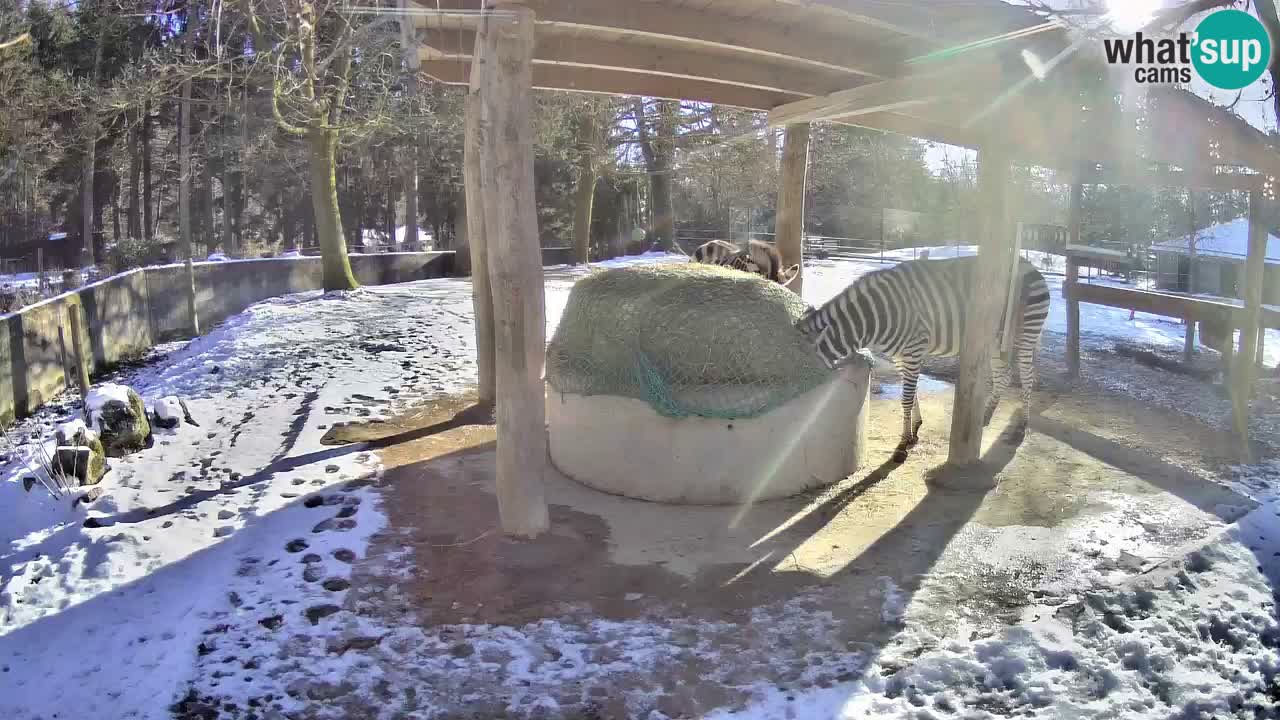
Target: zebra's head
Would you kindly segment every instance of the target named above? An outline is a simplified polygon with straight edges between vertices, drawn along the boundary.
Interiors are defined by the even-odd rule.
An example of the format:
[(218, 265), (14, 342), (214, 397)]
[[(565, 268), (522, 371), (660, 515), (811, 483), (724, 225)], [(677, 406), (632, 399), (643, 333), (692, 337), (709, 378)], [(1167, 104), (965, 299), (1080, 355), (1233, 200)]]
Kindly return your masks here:
[(796, 327), (814, 346), (817, 353), (827, 367), (831, 369), (837, 368), (841, 358), (836, 357), (829, 349), (830, 344), (829, 339), (831, 328), (828, 320), (820, 308), (809, 307), (795, 322)]
[(796, 327), (814, 346), (819, 356), (828, 368), (837, 369), (849, 363), (863, 347), (865, 325), (857, 309), (854, 298), (859, 287), (853, 287), (820, 307), (807, 309), (796, 322)]

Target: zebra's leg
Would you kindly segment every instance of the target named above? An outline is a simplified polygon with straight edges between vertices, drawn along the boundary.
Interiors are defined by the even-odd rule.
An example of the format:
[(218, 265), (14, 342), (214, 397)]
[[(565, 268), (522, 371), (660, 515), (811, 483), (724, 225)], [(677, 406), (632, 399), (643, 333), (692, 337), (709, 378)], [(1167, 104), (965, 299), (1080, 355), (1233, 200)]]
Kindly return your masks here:
[(1035, 357), (1039, 340), (1039, 332), (1034, 335), (1021, 337), (1017, 349), (1017, 359), (1021, 389), (1022, 407), (1019, 416), (1019, 437), (1025, 436), (1025, 431), (1029, 424), (1032, 410), (1032, 391), (1035, 381)]
[(901, 463), (907, 459), (909, 449), (918, 442), (918, 429), (920, 425), (917, 390), (921, 361), (919, 356), (912, 355), (898, 358), (897, 363), (903, 382), (902, 406), (904, 414), (902, 436), (893, 456), (893, 461)]
[(984, 414), (983, 427), (988, 426), (1003, 395), (1008, 390), (1010, 369), (1005, 359), (997, 350), (990, 359), (990, 367), (992, 383), (991, 391), (988, 398)]

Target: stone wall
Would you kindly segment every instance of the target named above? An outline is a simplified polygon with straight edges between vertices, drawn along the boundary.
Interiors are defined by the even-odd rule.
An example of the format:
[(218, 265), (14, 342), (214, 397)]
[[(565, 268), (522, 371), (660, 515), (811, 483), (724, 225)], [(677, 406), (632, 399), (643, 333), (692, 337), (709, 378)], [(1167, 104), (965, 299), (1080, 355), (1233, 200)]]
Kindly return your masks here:
[[(73, 341), (70, 335), (69, 313), (78, 313), (83, 343), (92, 373), (103, 373), (122, 361), (140, 356), (156, 343), (188, 336), (191, 326), (185, 289), (187, 278), (185, 265), (171, 265), (134, 270), (120, 274), (0, 317), (7, 331), (0, 335), (0, 423), (28, 414), (75, 382)], [(201, 327), (204, 331), (253, 304), (267, 298), (322, 288), (321, 262), (318, 256), (195, 263), (197, 301)], [(390, 253), (351, 256), (352, 269), (360, 283), (367, 285), (389, 284), (442, 276), (452, 272), (452, 252)]]

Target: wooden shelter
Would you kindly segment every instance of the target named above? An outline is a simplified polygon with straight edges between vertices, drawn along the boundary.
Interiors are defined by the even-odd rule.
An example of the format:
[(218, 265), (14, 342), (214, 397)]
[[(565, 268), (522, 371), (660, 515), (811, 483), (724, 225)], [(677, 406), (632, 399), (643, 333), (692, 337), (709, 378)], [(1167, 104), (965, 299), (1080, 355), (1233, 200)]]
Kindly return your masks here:
[[(1173, 90), (1150, 95), (1177, 141), (1140, 149), (1131, 116), (1113, 97), (1095, 47), (1072, 39), (1062, 26), (1027, 9), (997, 0), (889, 2), (866, 0), (417, 0), (409, 8), (421, 72), (442, 82), (468, 86), (465, 171), (482, 400), (498, 399), (498, 493), (504, 531), (533, 537), (548, 526), (541, 482), (547, 459), (541, 374), (544, 340), (543, 290), (533, 198), (531, 92), (535, 88), (680, 99), (767, 111), (774, 126), (786, 126), (775, 236), (785, 264), (801, 262), (802, 203), (810, 122), (823, 121), (851, 124), (979, 149), (982, 204), (981, 276), (974, 288), (1008, 287), (1014, 236), (1004, 195), (1010, 161), (1079, 172), (1079, 182), (1143, 181), (1157, 162), (1164, 181), (1262, 189), (1259, 176), (1223, 175), (1218, 168), (1248, 158), (1258, 171), (1280, 174), (1280, 162), (1251, 127), (1228, 126), (1195, 97)], [(998, 294), (974, 291), (955, 402), (950, 461), (963, 465), (979, 460), (988, 348), (1004, 299)], [(1251, 287), (1246, 321), (1256, 326), (1258, 293)]]

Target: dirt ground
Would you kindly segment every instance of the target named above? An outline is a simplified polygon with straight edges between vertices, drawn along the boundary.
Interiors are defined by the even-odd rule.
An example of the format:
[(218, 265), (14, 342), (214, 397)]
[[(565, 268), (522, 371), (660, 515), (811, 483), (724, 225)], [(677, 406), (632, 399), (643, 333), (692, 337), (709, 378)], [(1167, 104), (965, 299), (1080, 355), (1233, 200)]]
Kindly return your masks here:
[[(1054, 387), (1036, 394), (1039, 414), (1022, 444), (1013, 444), (1007, 431), (1017, 399), (1004, 402), (987, 435), (983, 469), (998, 486), (990, 491), (946, 491), (930, 480), (944, 480), (951, 392), (924, 395), (922, 441), (904, 465), (889, 462), (900, 426), (900, 404), (895, 397), (872, 395), (864, 468), (825, 491), (747, 508), (670, 506), (605, 495), (568, 480), (551, 468), (547, 481), (553, 531), (532, 543), (508, 539), (498, 533), (494, 483), (494, 432), (489, 413), (468, 397), (444, 399), (388, 422), (334, 428), (328, 443), (367, 442), (388, 467), (380, 488), (390, 523), (355, 570), (351, 605), (392, 625), (417, 625), (425, 633), (451, 633), (477, 624), (526, 628), (550, 621), (586, 626), (596, 620), (655, 620), (676, 635), (686, 631), (688, 653), (647, 672), (618, 673), (552, 688), (563, 717), (635, 717), (635, 697), (675, 718), (742, 701), (738, 681), (767, 679), (783, 687), (821, 686), (849, 678), (871, 661), (892, 669), (895, 655), (914, 651), (892, 645), (905, 617), (941, 635), (962, 624), (986, 633), (1038, 606), (1050, 608), (1075, 591), (1148, 571), (1185, 544), (1202, 539), (1252, 507), (1250, 502), (1212, 481), (1235, 458), (1231, 437), (1183, 414), (1103, 393)], [(455, 698), (456, 717), (505, 717), (504, 660), (491, 658), (484, 672), (417, 678), (437, 698)], [(783, 630), (797, 602), (830, 621), (822, 628)], [(836, 665), (815, 674), (815, 658)], [(460, 641), (459, 664), (471, 653)]]

